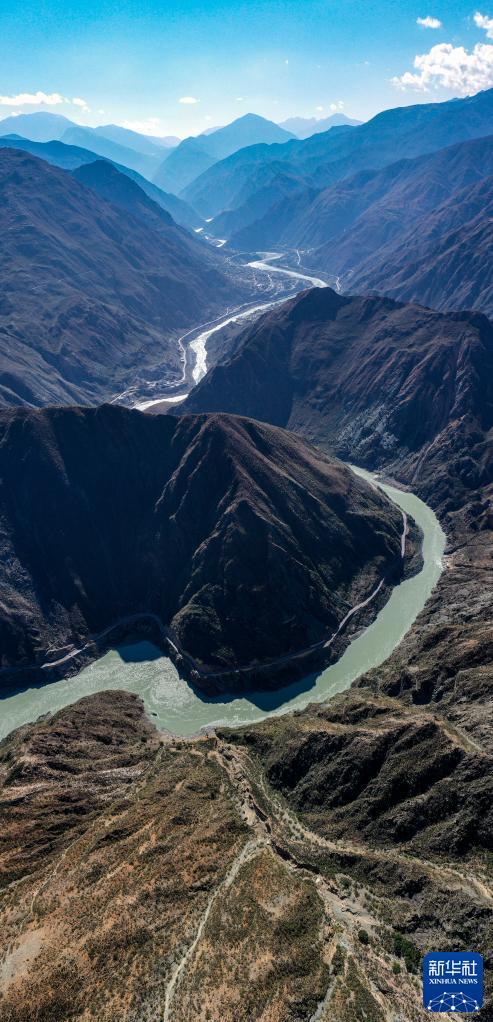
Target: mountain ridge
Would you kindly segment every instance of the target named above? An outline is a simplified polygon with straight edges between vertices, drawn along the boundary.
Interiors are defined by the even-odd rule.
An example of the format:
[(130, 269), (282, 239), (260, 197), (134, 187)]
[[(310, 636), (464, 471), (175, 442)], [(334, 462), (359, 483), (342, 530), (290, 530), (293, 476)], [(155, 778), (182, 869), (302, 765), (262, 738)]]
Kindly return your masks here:
[(116, 163), (126, 166), (152, 181), (154, 175), (161, 159), (162, 150), (158, 148), (152, 154), (139, 151), (121, 142), (117, 142), (92, 129), (76, 125), (64, 131), (60, 140), (64, 143), (95, 152), (97, 156), (102, 156)]
[(400, 158), (423, 155), (467, 139), (491, 134), (493, 127), (493, 88), (464, 99), (396, 108), (379, 113), (369, 121), (350, 130), (334, 129), (303, 141), (297, 140), (286, 143), (285, 147), (274, 146), (269, 150), (256, 145), (232, 155), (208, 170), (184, 190), (183, 196), (205, 217), (215, 216), (227, 209), (236, 209), (255, 194), (258, 169), (270, 177), (273, 190), (273, 204), (276, 200), (275, 179), (280, 167), (298, 176), (301, 188), (323, 188), (360, 170), (380, 168)]
[(375, 291), (402, 300), (416, 300), (442, 311), (466, 309), (477, 310), (493, 318), (493, 264), (491, 238), (491, 226), (493, 218), (493, 174), (454, 193), (430, 214), (424, 216), (395, 243), (383, 247), (375, 258), (369, 258), (350, 276), (351, 286), (362, 291)]
[[(152, 201), (143, 194), (139, 209), (147, 208), (147, 220), (128, 216), (128, 211), (104, 199), (66, 172), (20, 150), (0, 149), (0, 211), (4, 240), (0, 261), (5, 290), (0, 311), (2, 358), (0, 393), (3, 404), (96, 402), (125, 389), (137, 373), (158, 373), (163, 381), (182, 378), (182, 354), (176, 342), (176, 333), (221, 311), (233, 300), (243, 298), (244, 290), (228, 276), (228, 262), (174, 223), (168, 215), (156, 205), (151, 225)], [(112, 169), (115, 180), (138, 196), (137, 186)]]
[[(269, 238), (271, 243), (305, 250), (308, 263), (341, 274), (356, 267), (364, 258), (365, 248), (370, 253), (392, 240), (393, 235), (414, 224), (423, 213), (430, 213), (453, 192), (488, 175), (493, 169), (493, 135), (474, 140), (468, 140), (423, 156), (399, 160), (377, 170), (370, 169), (358, 172), (311, 196), (308, 192), (279, 207), (270, 207), (264, 224), (260, 221), (251, 223), (240, 232), (226, 233), (233, 247), (263, 247)], [(228, 232), (227, 224), (221, 227)]]
[[(3, 671), (44, 660), (48, 648), (79, 643), (129, 614), (153, 613), (170, 627), (180, 646), (201, 665), (230, 670), (304, 649), (336, 629), (347, 608), (372, 591), (387, 571), (395, 572), (401, 561), (402, 514), (385, 496), (293, 435), (248, 419), (225, 416), (150, 416), (115, 405), (92, 408), (0, 411), (0, 463), (2, 518), (3, 609), (0, 625)], [(241, 687), (242, 679), (232, 673), (224, 683), (231, 692)], [(199, 676), (196, 684), (214, 690), (215, 679)], [(36, 508), (31, 504), (30, 493), (37, 492)], [(21, 479), (18, 474), (19, 459), (25, 467)]]
[(205, 135), (189, 137), (181, 142), (164, 160), (154, 178), (155, 183), (179, 195), (193, 180), (220, 160), (242, 148), (260, 141), (267, 143), (275, 142), (282, 143), (293, 137), (289, 132), (273, 122), (254, 114), (246, 114), (227, 125)]
[(339, 456), (374, 469), (384, 467), (410, 483), (426, 501), (433, 493), (436, 506), (455, 508), (469, 503), (478, 521), (488, 522), (488, 504), (476, 499), (477, 490), (493, 481), (493, 458), (488, 438), (493, 422), (493, 325), (483, 314), (462, 312), (443, 314), (415, 304), (407, 304), (383, 297), (339, 295), (329, 288), (313, 289), (287, 302), (282, 309), (270, 311), (235, 339), (235, 355), (213, 368), (183, 403), (183, 412), (221, 411), (249, 415), (298, 432)]
[[(48, 163), (66, 170), (73, 171), (87, 164), (98, 162), (103, 158), (92, 151), (75, 146), (70, 146), (60, 141), (48, 142), (37, 142), (17, 136), (0, 137), (0, 148), (15, 148), (27, 152), (44, 160)], [(173, 216), (174, 220), (180, 225), (193, 230), (204, 223), (199, 215), (183, 200), (174, 195), (167, 193), (135, 171), (128, 167), (108, 160), (118, 170), (137, 183), (142, 190), (152, 199)]]

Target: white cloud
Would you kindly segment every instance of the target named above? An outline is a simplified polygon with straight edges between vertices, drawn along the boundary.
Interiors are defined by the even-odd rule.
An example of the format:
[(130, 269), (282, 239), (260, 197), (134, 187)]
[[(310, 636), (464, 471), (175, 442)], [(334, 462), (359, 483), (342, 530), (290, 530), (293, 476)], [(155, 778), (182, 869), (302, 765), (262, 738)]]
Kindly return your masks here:
[(476, 12), (474, 16), (474, 21), (477, 27), (485, 30), (488, 38), (493, 39), (493, 19), (483, 15), (479, 12)]
[(0, 105), (5, 106), (14, 107), (18, 106), (41, 105), (53, 106), (68, 102), (65, 98), (57, 93), (47, 94), (41, 91), (34, 93), (23, 93), (12, 96), (0, 96)]
[(125, 120), (116, 123), (129, 130), (146, 135), (156, 135), (159, 133), (160, 121), (160, 117), (149, 117), (143, 120)]
[(319, 112), (323, 112), (324, 108), (324, 107), (319, 105), (319, 106), (316, 107), (316, 111)]
[(79, 97), (72, 98), (72, 105), (76, 106), (82, 109), (87, 112), (91, 111), (87, 103), (83, 98)]
[(198, 99), (192, 96), (184, 96), (179, 99), (179, 103), (186, 105), (193, 105), (198, 103), (199, 101)]
[(336, 112), (340, 111), (344, 109), (344, 102), (342, 101), (338, 101), (330, 104), (330, 109), (332, 112)]
[(434, 29), (438, 29), (444, 26), (443, 25), (442, 21), (434, 17), (428, 16), (423, 18), (418, 16), (416, 23), (420, 26), (425, 28)]
[(236, 101), (238, 102), (242, 102), (244, 101), (244, 97), (236, 97)]
[(35, 106), (55, 106), (65, 104), (74, 106), (86, 112), (90, 112), (90, 108), (86, 100), (80, 97), (68, 98), (59, 93), (54, 93), (48, 94), (40, 90), (34, 93), (22, 93), (15, 95), (10, 95), (0, 96), (0, 106), (14, 107)]
[[(493, 85), (493, 45), (478, 42), (470, 52), (462, 46), (456, 47), (449, 43), (443, 43), (432, 47), (428, 53), (416, 56), (413, 63), (414, 72), (409, 71), (400, 76), (396, 76), (391, 79), (393, 86), (403, 91), (410, 89), (425, 92), (439, 88), (443, 88), (453, 91), (456, 95), (465, 96), (474, 94)], [(476, 24), (487, 31), (488, 37), (493, 37), (493, 19), (484, 18), (483, 15), (475, 15)]]

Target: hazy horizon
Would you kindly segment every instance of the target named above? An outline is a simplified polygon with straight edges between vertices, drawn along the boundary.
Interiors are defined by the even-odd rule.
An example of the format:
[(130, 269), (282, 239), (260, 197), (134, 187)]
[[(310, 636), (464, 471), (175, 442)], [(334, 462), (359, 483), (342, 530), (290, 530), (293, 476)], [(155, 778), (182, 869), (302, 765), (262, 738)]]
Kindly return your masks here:
[(141, 8), (132, 0), (121, 3), (75, 0), (68, 18), (55, 0), (47, 0), (41, 7), (28, 0), (21, 23), (13, 7), (1, 14), (1, 59), (0, 112), (2, 119), (17, 113), (52, 111), (89, 128), (112, 123), (149, 135), (186, 137), (229, 122), (248, 111), (279, 123), (291, 117), (324, 118), (337, 111), (359, 120), (368, 120), (383, 109), (468, 95), (493, 85), (493, 11), (459, 0), (427, 6), (407, 0), (397, 6), (392, 0), (375, 5), (351, 0), (323, 4), (316, 0), (283, 3), (271, 0), (261, 5), (242, 1), (233, 9), (222, 0), (215, 0), (205, 9), (193, 0), (185, 8), (172, 1), (165, 10), (154, 0)]
[[(277, 124), (283, 124), (287, 121), (300, 119), (315, 123), (323, 122), (336, 115), (344, 115), (349, 119), (353, 118), (342, 109), (331, 111), (327, 115), (321, 114), (306, 117), (296, 113), (288, 116), (277, 122), (274, 118), (266, 118), (254, 110), (246, 110), (230, 120), (223, 123), (200, 128), (196, 134), (211, 133), (247, 116), (258, 116)], [(62, 114), (45, 106), (40, 106), (31, 110), (25, 109), (6, 114), (0, 112), (0, 125), (6, 120), (26, 114), (48, 114), (65, 118), (82, 128), (94, 128), (114, 126), (128, 128), (128, 123), (101, 119), (97, 123), (89, 124), (76, 116), (66, 113)], [(139, 131), (135, 128), (131, 129), (150, 138), (162, 139), (168, 137), (177, 137), (183, 139), (189, 136), (183, 134), (179, 135), (168, 132), (159, 133), (148, 131)]]

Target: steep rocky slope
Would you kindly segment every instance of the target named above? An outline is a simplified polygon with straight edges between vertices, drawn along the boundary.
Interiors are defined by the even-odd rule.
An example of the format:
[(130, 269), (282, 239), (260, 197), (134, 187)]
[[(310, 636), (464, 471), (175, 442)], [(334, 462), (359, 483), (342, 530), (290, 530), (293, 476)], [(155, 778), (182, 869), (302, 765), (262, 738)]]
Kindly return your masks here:
[(440, 515), (448, 537), (447, 564), (435, 591), (407, 637), (385, 664), (361, 682), (417, 705), (437, 704), (476, 741), (491, 743), (493, 629), (491, 610), (493, 603), (493, 326), (484, 316), (464, 313), (445, 316), (414, 305), (402, 305), (388, 299), (339, 297), (333, 291), (314, 290), (265, 317), (246, 332), (234, 358), (211, 371), (186, 402), (187, 410), (221, 409), (252, 414), (293, 428), (347, 459), (383, 470), (424, 497)]
[(222, 218), (221, 228), (233, 247), (251, 249), (278, 246), (303, 250), (303, 258), (306, 263), (332, 274), (354, 273), (366, 260), (378, 262), (380, 248), (398, 243), (403, 236), (460, 190), (474, 185), (493, 172), (493, 137), (470, 140), (412, 159), (400, 159), (381, 169), (369, 168), (349, 176), (312, 196), (309, 191), (268, 210), (265, 219), (258, 219), (239, 231), (234, 220), (239, 214), (231, 213)]
[(383, 298), (341, 296), (328, 289), (313, 289), (264, 316), (235, 341), (236, 355), (210, 372), (188, 398), (183, 407), (188, 411), (226, 411), (253, 416), (298, 431), (344, 457), (371, 467), (383, 466), (416, 487), (427, 498), (432, 496), (445, 509), (452, 511), (471, 499), (478, 521), (488, 512), (474, 496), (478, 488), (492, 483), (492, 457), (489, 436), (493, 423), (493, 326), (484, 316), (462, 313), (443, 315), (416, 305), (405, 305)]
[[(182, 357), (175, 335), (244, 296), (242, 289), (225, 274), (227, 263), (175, 225), (165, 212), (156, 206), (155, 228), (102, 198), (64, 172), (22, 151), (0, 150), (0, 221), (3, 239), (0, 261), (3, 291), (0, 307), (0, 399), (4, 404), (70, 402), (96, 402), (121, 391), (136, 374), (157, 368), (163, 381), (181, 379)], [(151, 208), (153, 202), (142, 194), (142, 203)], [(130, 187), (127, 177), (121, 184)]]
[[(68, 644), (80, 645), (89, 633), (97, 633), (124, 616), (151, 611), (170, 627), (175, 642), (202, 666), (232, 668), (287, 655), (329, 637), (352, 606), (371, 593), (382, 577), (401, 572), (402, 515), (394, 505), (340, 464), (327, 458), (293, 435), (246, 420), (224, 416), (149, 416), (114, 406), (93, 409), (16, 410), (0, 413), (0, 504), (2, 553), (0, 639), (3, 668), (56, 659)], [(213, 689), (218, 682), (206, 673), (197, 683)], [(222, 687), (241, 688), (241, 678), (228, 678)]]
[(308, 825), (327, 838), (351, 840), (386, 847), (397, 846), (411, 853), (424, 856), (447, 853), (450, 858), (492, 851), (493, 778), (486, 775), (481, 752), (432, 711), (422, 713), (402, 707), (383, 695), (370, 696), (364, 688), (297, 715), (238, 732), (224, 733), (234, 744), (244, 744), (264, 765), (268, 782), (282, 794)]
[(365, 260), (347, 279), (351, 288), (363, 292), (371, 290), (403, 300), (417, 300), (438, 309), (475, 309), (493, 317), (493, 247), (491, 242), (493, 213), (493, 175), (455, 193), (431, 213), (418, 220), (398, 241), (386, 245)]

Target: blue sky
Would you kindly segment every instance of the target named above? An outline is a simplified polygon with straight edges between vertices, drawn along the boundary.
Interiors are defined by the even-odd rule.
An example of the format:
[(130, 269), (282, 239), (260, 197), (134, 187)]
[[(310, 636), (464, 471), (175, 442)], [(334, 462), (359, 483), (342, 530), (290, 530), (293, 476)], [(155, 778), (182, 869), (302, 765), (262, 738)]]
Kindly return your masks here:
[(478, 6), (464, 1), (415, 3), (410, 0), (245, 0), (185, 0), (180, 4), (172, 0), (25, 0), (21, 3), (4, 1), (0, 15), (0, 116), (46, 108), (86, 124), (117, 122), (159, 134), (189, 135), (252, 110), (278, 122), (291, 115), (326, 117), (334, 108), (342, 108), (351, 116), (366, 119), (385, 107), (468, 94), (493, 84), (493, 0)]

